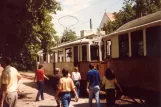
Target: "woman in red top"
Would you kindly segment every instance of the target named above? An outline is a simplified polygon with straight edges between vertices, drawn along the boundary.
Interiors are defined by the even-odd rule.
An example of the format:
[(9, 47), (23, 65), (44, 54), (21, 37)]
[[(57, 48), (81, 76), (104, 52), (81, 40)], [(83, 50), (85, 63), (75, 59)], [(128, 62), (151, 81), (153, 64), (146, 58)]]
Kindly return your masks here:
[(41, 99), (44, 100), (44, 94), (43, 96), (44, 86), (44, 77), (49, 80), (45, 75), (44, 72), (43, 65), (39, 65), (37, 71), (36, 69), (34, 81), (35, 83), (37, 79), (38, 90), (37, 97), (36, 96), (36, 101), (39, 101), (39, 98), (41, 94)]

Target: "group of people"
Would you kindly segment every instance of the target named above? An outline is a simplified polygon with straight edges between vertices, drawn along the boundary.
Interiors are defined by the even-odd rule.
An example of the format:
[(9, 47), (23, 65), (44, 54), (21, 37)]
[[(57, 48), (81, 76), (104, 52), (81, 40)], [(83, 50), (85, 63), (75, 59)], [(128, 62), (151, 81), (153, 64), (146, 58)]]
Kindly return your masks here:
[[(87, 84), (86, 88), (87, 92), (89, 95), (89, 107), (92, 107), (92, 103), (93, 95), (94, 95), (96, 100), (97, 106), (97, 107), (101, 107), (100, 102), (99, 96), (100, 92), (100, 88), (103, 87), (104, 87), (106, 92), (106, 96), (107, 106), (114, 106), (115, 104), (115, 87), (117, 87), (121, 93), (122, 91), (122, 90), (120, 86), (117, 81), (113, 72), (110, 68), (107, 68), (105, 72), (105, 76), (103, 78), (101, 83), (101, 81), (98, 69), (98, 67), (94, 67), (94, 65), (93, 64), (89, 64), (89, 70), (87, 73)], [(62, 73), (63, 75), (60, 74), (60, 70), (58, 67), (56, 70), (56, 75), (53, 77), (56, 79), (52, 80), (56, 82), (55, 86), (54, 90), (55, 88), (56, 96), (55, 94), (56, 101), (59, 107), (60, 105), (59, 100), (61, 100), (62, 107), (69, 107), (70, 102), (71, 98), (71, 91), (73, 91), (75, 96), (76, 101), (78, 101), (79, 96), (80, 84), (81, 76), (77, 67), (74, 68), (74, 73), (73, 71), (71, 76), (70, 77), (68, 70), (64, 68), (62, 69)]]
[[(71, 76), (69, 72), (67, 69), (63, 68), (62, 70), (62, 74), (60, 73), (60, 69), (58, 68), (55, 69), (55, 74), (52, 81), (54, 82), (53, 87), (55, 91), (55, 97), (57, 105), (57, 107), (61, 107), (60, 106), (64, 107), (68, 107), (70, 103), (71, 97), (71, 90), (74, 93), (75, 97), (75, 101), (78, 101), (79, 95), (80, 82), (81, 76), (79, 72), (78, 73), (78, 69), (79, 68), (75, 67), (73, 72)], [(44, 100), (43, 90), (44, 86), (44, 79), (45, 77), (48, 81), (50, 79), (46, 77), (44, 73), (43, 65), (39, 65), (37, 71), (36, 69), (35, 75), (34, 82), (37, 82), (38, 87), (38, 91), (36, 99), (36, 101), (39, 101), (39, 97), (41, 96), (41, 100)], [(60, 99), (61, 101), (61, 106), (60, 103)]]
[[(106, 101), (107, 107), (111, 107), (115, 106), (115, 90), (117, 86), (120, 92), (123, 92), (121, 88), (116, 79), (114, 74), (110, 68), (107, 68), (105, 72), (105, 76), (103, 77), (102, 82), (101, 81), (100, 76), (98, 71), (98, 67), (96, 68), (91, 64), (89, 64), (89, 71), (87, 73), (87, 84), (86, 89), (89, 94), (89, 107), (92, 107), (92, 103), (93, 95), (95, 95), (96, 103), (97, 103), (97, 107), (101, 107), (100, 102), (99, 96), (100, 92), (100, 87), (104, 87), (105, 87), (106, 95)], [(101, 86), (100, 85), (101, 83)]]
[[(107, 106), (114, 106), (115, 104), (115, 88), (118, 87), (118, 88), (122, 93), (122, 90), (116, 79), (114, 74), (113, 71), (109, 68), (106, 69), (105, 74), (101, 83), (100, 75), (98, 70), (98, 66), (96, 69), (93, 64), (89, 64), (89, 70), (87, 73), (87, 84), (86, 88), (87, 92), (89, 95), (89, 107), (92, 107), (92, 103), (93, 95), (95, 96), (97, 107), (101, 107), (100, 102), (99, 96), (100, 92), (100, 88), (103, 87), (105, 88), (106, 94)], [(57, 104), (58, 107), (60, 106), (65, 107), (69, 107), (69, 106), (71, 99), (71, 92), (73, 92), (75, 96), (75, 101), (78, 101), (79, 97), (80, 84), (81, 76), (79, 72), (78, 67), (74, 67), (74, 73), (73, 71), (71, 76), (70, 77), (69, 72), (67, 69), (63, 68), (61, 74), (59, 68), (57, 68), (53, 80), (55, 82), (54, 87), (55, 92), (55, 97)], [(1, 58), (0, 62), (1, 66), (5, 69), (3, 69), (0, 81), (0, 87), (1, 91), (0, 92), (1, 96), (0, 101), (0, 107), (16, 107), (16, 105), (18, 97), (17, 90), (19, 86), (20, 82), (21, 76), (16, 69), (10, 65), (11, 63), (11, 59), (7, 57), (3, 57), (5, 58)], [(39, 65), (37, 70), (35, 71), (35, 75), (34, 82), (37, 82), (38, 90), (37, 96), (36, 97), (36, 101), (39, 101), (39, 97), (41, 96), (41, 100), (44, 100), (44, 94), (43, 96), (44, 86), (44, 78), (48, 79), (50, 78), (46, 77), (44, 72), (43, 65)], [(61, 106), (60, 103), (59, 103), (61, 100)]]

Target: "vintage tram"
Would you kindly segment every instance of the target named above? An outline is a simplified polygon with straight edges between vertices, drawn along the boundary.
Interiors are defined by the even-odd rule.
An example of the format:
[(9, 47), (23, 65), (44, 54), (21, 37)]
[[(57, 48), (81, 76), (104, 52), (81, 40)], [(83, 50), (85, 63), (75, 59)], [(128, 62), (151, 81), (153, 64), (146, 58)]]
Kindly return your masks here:
[[(44, 65), (45, 71), (45, 73), (47, 76), (52, 78), (52, 77), (55, 73), (55, 68), (60, 68), (61, 71), (62, 69), (63, 68), (67, 68), (71, 74), (74, 70), (74, 68), (76, 65), (79, 69), (80, 74), (81, 72), (81, 79), (82, 77), (81, 83), (81, 87), (85, 87), (86, 85), (86, 74), (89, 69), (88, 67), (89, 63), (93, 63), (95, 66), (99, 66), (100, 70), (101, 77), (103, 77), (103, 73), (105, 69), (104, 67), (101, 67), (101, 63), (104, 55), (103, 56), (102, 47), (103, 46), (100, 35), (97, 35), (94, 34), (86, 36), (86, 38), (82, 38), (75, 41), (63, 43), (53, 48), (53, 56), (52, 54), (50, 59), (50, 56), (42, 53), (42, 51), (41, 51), (37, 54), (39, 55), (38, 60), (38, 64), (40, 63)], [(85, 88), (84, 88), (80, 91), (80, 95), (85, 96), (87, 96)], [(53, 81), (49, 82), (52, 83), (52, 82)]]
[(38, 60), (38, 64), (43, 62), (46, 71), (46, 75), (50, 76), (54, 75), (54, 68), (58, 68), (62, 69), (64, 67), (68, 69), (72, 73), (74, 66), (78, 66), (80, 72), (82, 77), (81, 84), (81, 90), (80, 94), (82, 95), (87, 92), (85, 90), (86, 78), (86, 74), (88, 70), (88, 64), (91, 63), (98, 67), (102, 79), (103, 75), (104, 77), (104, 72), (108, 67), (112, 68), (118, 80), (124, 91), (124, 94), (133, 97), (137, 97), (145, 99), (148, 102), (158, 103), (159, 105), (160, 99), (160, 75), (161, 77), (160, 70), (160, 65), (161, 61), (160, 56), (161, 52), (160, 48), (161, 34), (161, 11), (136, 19), (123, 25), (119, 29), (112, 33), (107, 35), (102, 36), (98, 35), (90, 35), (75, 41), (64, 43), (57, 46), (53, 48), (53, 53), (51, 56), (44, 54), (40, 51), (38, 54), (39, 56)]
[(104, 44), (105, 50), (105, 55), (106, 57), (104, 61), (109, 63), (110, 68), (112, 68), (120, 84), (123, 88), (124, 92), (124, 94), (135, 97), (139, 97), (144, 99), (148, 102), (151, 102), (158, 103), (161, 101), (160, 96), (161, 85), (160, 81), (161, 77), (160, 69), (161, 61), (161, 28), (161, 11), (158, 11), (158, 12), (139, 18), (128, 23), (122, 26), (117, 30), (115, 32), (103, 37), (102, 39)]

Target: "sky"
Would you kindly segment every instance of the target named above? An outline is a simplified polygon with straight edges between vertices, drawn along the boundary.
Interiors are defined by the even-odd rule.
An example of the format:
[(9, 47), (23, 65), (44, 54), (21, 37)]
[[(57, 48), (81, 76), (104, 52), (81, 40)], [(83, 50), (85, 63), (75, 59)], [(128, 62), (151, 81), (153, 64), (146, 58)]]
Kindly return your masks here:
[(83, 30), (89, 30), (90, 28), (90, 19), (92, 19), (92, 27), (94, 32), (96, 32), (100, 24), (104, 14), (106, 12), (110, 13), (117, 12), (122, 8), (124, 0), (56, 0), (61, 4), (62, 10), (60, 11), (58, 11), (56, 15), (52, 15), (53, 17), (53, 21), (52, 21), (54, 25), (54, 29), (56, 30), (58, 36), (62, 36), (63, 32), (66, 28), (71, 29), (76, 32), (76, 35), (79, 36), (80, 36), (80, 31)]

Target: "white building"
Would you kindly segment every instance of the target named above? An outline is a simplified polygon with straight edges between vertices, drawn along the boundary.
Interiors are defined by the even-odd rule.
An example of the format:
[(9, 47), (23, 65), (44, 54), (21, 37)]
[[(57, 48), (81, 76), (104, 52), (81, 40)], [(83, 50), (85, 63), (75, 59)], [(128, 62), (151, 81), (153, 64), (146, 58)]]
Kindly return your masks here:
[(109, 21), (114, 21), (115, 19), (114, 14), (113, 13), (109, 13), (105, 12), (100, 24), (99, 29), (100, 30), (103, 28), (104, 24), (108, 22)]

